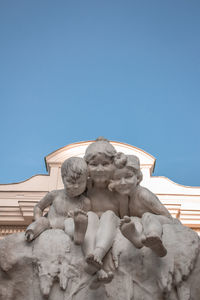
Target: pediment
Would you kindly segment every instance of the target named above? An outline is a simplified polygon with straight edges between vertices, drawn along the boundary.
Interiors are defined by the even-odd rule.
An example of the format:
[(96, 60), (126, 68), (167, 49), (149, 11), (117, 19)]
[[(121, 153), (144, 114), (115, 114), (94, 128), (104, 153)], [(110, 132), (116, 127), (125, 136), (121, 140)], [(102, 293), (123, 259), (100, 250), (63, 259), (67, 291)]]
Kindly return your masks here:
[[(85, 153), (85, 151), (89, 144), (90, 144), (94, 141), (88, 141), (84, 142), (74, 143), (61, 148), (53, 152), (45, 157), (45, 160), (47, 171), (50, 171), (51, 166), (59, 165), (60, 166), (67, 158), (75, 156), (78, 157), (83, 157)], [(111, 141), (111, 143), (115, 148), (118, 152), (122, 152), (126, 154), (132, 155), (136, 155), (140, 160), (141, 168), (145, 167), (149, 169), (151, 175), (153, 171), (155, 164), (155, 159), (154, 157), (143, 150), (128, 144), (114, 141)]]

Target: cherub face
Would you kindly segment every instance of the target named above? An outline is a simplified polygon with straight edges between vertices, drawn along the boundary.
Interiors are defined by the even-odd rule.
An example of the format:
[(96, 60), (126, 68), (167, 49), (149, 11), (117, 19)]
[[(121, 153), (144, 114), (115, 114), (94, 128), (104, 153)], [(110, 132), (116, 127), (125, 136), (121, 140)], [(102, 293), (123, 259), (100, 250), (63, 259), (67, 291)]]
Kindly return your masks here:
[(88, 165), (89, 175), (94, 182), (99, 183), (104, 183), (109, 182), (113, 174), (114, 168), (114, 166), (110, 158), (107, 156), (101, 153), (96, 155), (89, 161)]
[(134, 190), (138, 183), (138, 179), (134, 171), (125, 167), (121, 169), (116, 169), (113, 176), (112, 185), (115, 191), (116, 191), (120, 194), (124, 195), (128, 195)]
[(85, 190), (86, 188), (87, 178), (88, 177), (84, 174), (79, 177), (80, 178), (74, 179), (70, 177), (65, 176), (63, 177), (63, 181), (65, 188), (66, 191), (68, 196), (73, 198), (74, 197), (81, 195)]

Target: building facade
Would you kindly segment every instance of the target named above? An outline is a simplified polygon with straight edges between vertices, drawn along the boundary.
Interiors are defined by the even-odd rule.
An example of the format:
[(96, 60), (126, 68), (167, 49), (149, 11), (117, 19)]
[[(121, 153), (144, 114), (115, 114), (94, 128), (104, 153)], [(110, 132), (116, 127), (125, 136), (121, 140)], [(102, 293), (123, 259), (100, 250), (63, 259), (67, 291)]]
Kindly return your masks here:
[[(33, 221), (33, 209), (36, 203), (48, 192), (57, 189), (63, 188), (61, 176), (61, 166), (65, 159), (75, 156), (83, 157), (86, 149), (92, 141), (87, 141), (78, 143), (71, 144), (57, 150), (45, 157), (45, 161), (48, 174), (46, 175), (36, 175), (25, 181), (11, 184), (0, 184), (0, 238), (2, 238), (8, 234), (24, 231), (27, 226)], [(141, 149), (135, 147), (124, 143), (116, 142), (111, 142), (118, 152), (123, 152), (126, 154), (136, 155), (140, 160), (141, 166), (141, 170), (143, 174), (143, 179), (141, 185), (146, 187), (158, 196), (160, 200), (167, 208), (173, 217), (177, 218), (185, 225), (200, 233), (200, 187), (190, 187), (177, 184), (165, 177), (152, 176), (155, 165), (155, 158)]]

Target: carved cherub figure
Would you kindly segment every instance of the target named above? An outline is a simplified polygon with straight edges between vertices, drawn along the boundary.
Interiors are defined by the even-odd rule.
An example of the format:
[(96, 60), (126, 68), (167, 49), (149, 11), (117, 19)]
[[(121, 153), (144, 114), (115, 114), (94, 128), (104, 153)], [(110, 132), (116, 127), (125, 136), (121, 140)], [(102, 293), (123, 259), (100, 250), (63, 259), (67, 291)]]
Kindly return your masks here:
[(88, 267), (89, 272), (94, 273), (101, 269), (98, 273), (99, 279), (104, 282), (108, 282), (112, 279), (113, 275), (108, 266), (109, 257), (111, 257), (110, 252), (116, 233), (120, 221), (119, 217), (125, 216), (129, 210), (123, 211), (120, 208), (120, 196), (118, 193), (112, 192), (108, 189), (108, 185), (113, 175), (114, 167), (113, 161), (116, 154), (116, 150), (109, 141), (103, 138), (98, 138), (95, 142), (89, 145), (85, 153), (85, 159), (88, 165), (89, 177), (87, 191), (87, 195), (91, 202), (91, 210), (88, 214), (88, 225), (83, 246), (83, 251), (86, 257), (86, 262), (88, 263)]
[[(61, 168), (61, 173), (64, 186), (64, 189), (56, 190), (52, 191), (45, 195), (45, 197), (38, 202), (34, 209), (34, 216), (35, 222), (29, 225), (25, 233), (26, 240), (30, 242), (46, 229), (55, 228), (62, 229), (73, 238), (76, 244), (81, 244), (83, 241), (87, 227), (87, 213), (90, 209), (90, 200), (83, 194), (86, 188), (88, 174), (87, 165), (83, 158), (73, 157), (64, 161)], [(47, 217), (43, 217), (43, 212), (46, 207), (50, 207)]]
[(126, 195), (129, 197), (129, 215), (132, 218), (125, 216), (121, 222), (121, 233), (134, 244), (138, 248), (146, 246), (152, 249), (158, 256), (162, 257), (166, 255), (167, 251), (162, 242), (162, 225), (168, 223), (172, 223), (173, 220), (169, 212), (159, 200), (156, 195), (144, 187), (140, 186), (140, 181), (142, 180), (142, 176), (139, 159), (133, 155), (125, 155), (122, 153), (118, 153), (115, 159), (115, 163), (116, 167), (109, 188), (116, 191), (123, 196)]

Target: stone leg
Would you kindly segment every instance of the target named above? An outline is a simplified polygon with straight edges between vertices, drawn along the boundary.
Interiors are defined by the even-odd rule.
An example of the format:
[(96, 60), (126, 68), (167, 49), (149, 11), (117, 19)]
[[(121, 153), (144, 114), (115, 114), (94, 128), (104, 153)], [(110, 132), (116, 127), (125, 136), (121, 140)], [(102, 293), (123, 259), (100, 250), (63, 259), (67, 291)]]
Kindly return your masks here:
[(90, 256), (92, 252), (93, 254), (95, 247), (95, 243), (96, 235), (99, 225), (99, 218), (96, 213), (90, 211), (90, 212), (87, 213), (88, 219), (87, 229), (86, 231), (84, 240), (81, 246), (82, 246), (82, 250), (85, 257), (86, 257), (85, 270), (88, 273), (92, 275), (96, 273), (97, 272), (99, 268), (90, 264), (90, 260), (88, 259)]
[(167, 251), (162, 242), (162, 234), (163, 230), (162, 229), (162, 225), (159, 220), (158, 216), (150, 213), (145, 213), (142, 217), (142, 221), (144, 233), (144, 237), (142, 241), (143, 245), (150, 248), (160, 257), (162, 257), (166, 255), (167, 253)]
[(176, 219), (172, 219), (169, 218), (165, 216), (159, 215), (155, 215), (155, 219), (156, 217), (157, 219), (160, 223), (161, 225), (168, 224), (174, 224), (174, 220), (175, 220), (176, 224), (180, 224), (180, 221)]
[(70, 218), (65, 219), (64, 224), (64, 228), (65, 228), (64, 230), (69, 237), (73, 240), (74, 238), (74, 227), (75, 227), (73, 218), (69, 217)]
[(84, 255), (86, 256), (94, 251), (95, 247), (95, 241), (97, 232), (99, 225), (99, 218), (96, 213), (90, 211), (86, 214), (88, 215), (88, 224), (87, 229), (85, 234), (85, 238), (82, 247)]
[(103, 264), (102, 268), (107, 272), (111, 272), (115, 271), (116, 268), (113, 260), (113, 257), (111, 249), (110, 249), (105, 256), (103, 260)]
[(95, 247), (94, 251), (87, 257), (87, 262), (95, 266), (99, 269), (102, 267), (102, 260), (106, 254), (112, 246), (114, 239), (116, 235), (117, 229), (119, 226), (119, 219), (115, 214), (114, 212), (110, 211), (105, 211), (107, 212), (103, 213), (100, 219), (99, 226), (96, 236), (96, 240)]
[(154, 235), (154, 236), (158, 236), (160, 239), (162, 235), (162, 226), (157, 216), (153, 214), (149, 213), (144, 213), (141, 220), (142, 221), (144, 233), (146, 237)]

